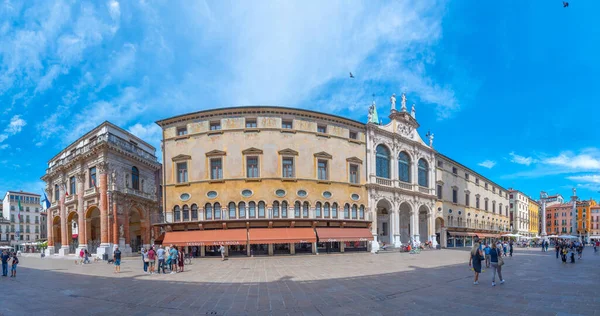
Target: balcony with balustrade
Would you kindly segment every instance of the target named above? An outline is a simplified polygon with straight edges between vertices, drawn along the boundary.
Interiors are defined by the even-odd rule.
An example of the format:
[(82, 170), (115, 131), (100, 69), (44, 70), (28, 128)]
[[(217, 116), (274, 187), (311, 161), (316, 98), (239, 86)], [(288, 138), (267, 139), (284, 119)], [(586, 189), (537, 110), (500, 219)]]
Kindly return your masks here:
[(435, 195), (435, 190), (431, 188), (421, 186), (417, 184), (405, 182), (397, 180), (388, 179), (388, 178), (379, 177), (372, 175), (371, 178), (372, 179), (371, 183), (374, 183), (378, 185), (393, 188), (395, 188), (408, 191), (417, 192), (429, 195)]

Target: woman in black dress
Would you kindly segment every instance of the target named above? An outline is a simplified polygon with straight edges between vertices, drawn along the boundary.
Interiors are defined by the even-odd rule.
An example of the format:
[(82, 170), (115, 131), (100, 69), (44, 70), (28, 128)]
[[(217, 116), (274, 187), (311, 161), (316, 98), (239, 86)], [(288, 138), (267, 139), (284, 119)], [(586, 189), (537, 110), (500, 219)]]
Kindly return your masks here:
[(470, 253), (469, 266), (473, 268), (475, 276), (474, 277), (474, 285), (478, 285), (478, 279), (479, 275), (481, 272), (482, 268), (481, 261), (482, 261), (484, 257), (482, 252), (480, 248), (480, 244), (478, 242), (474, 243), (473, 247)]

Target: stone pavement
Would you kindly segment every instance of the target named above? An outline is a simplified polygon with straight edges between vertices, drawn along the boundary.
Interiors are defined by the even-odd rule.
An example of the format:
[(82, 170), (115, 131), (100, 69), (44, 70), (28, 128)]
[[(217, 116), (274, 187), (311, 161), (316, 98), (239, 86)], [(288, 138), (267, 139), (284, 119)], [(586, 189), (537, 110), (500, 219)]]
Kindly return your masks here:
[(34, 258), (22, 258), (17, 278), (0, 278), (1, 297), (0, 314), (5, 315), (204, 315), (488, 315), (600, 315), (600, 255), (593, 255), (593, 249), (587, 247), (583, 259), (574, 264), (562, 265), (552, 252), (542, 253), (539, 249), (525, 250), (517, 247), (514, 258), (507, 258), (503, 271), (506, 284), (491, 287), (491, 269), (481, 274), (481, 284), (476, 286), (472, 284), (472, 273), (467, 266), (468, 250), (433, 250), (414, 255), (403, 253), (314, 255), (303, 255), (276, 257), (236, 258), (223, 262), (218, 259), (196, 259), (192, 265), (186, 267), (186, 272), (172, 275), (143, 275), (141, 259), (125, 259), (122, 265), (122, 274), (112, 274), (113, 266), (102, 262), (81, 266), (71, 261)]

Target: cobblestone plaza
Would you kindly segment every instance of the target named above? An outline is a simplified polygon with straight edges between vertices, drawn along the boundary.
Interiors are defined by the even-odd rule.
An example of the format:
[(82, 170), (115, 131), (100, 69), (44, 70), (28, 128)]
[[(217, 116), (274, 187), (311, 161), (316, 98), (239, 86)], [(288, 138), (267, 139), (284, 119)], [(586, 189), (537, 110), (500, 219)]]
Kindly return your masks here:
[(506, 284), (491, 287), (491, 270), (487, 270), (480, 276), (480, 285), (472, 285), (472, 273), (468, 267), (468, 252), (464, 250), (447, 250), (425, 251), (418, 255), (392, 252), (376, 255), (364, 253), (333, 255), (299, 255), (292, 257), (272, 257), (236, 258), (224, 261), (217, 259), (196, 259), (183, 273), (162, 275), (149, 275), (142, 273), (142, 260), (130, 258), (123, 261), (121, 274), (113, 275), (113, 266), (100, 262), (82, 266), (73, 264), (75, 260), (22, 257), (17, 278), (2, 278), (0, 282), (4, 295), (0, 308), (1, 315), (71, 315), (75, 314), (166, 315), (453, 315), (600, 315), (600, 299), (596, 295), (600, 289), (599, 276), (600, 255), (594, 255), (593, 249), (587, 247), (583, 259), (574, 264), (562, 264), (552, 252), (544, 253), (536, 249), (516, 249), (514, 258), (507, 258), (503, 271)]

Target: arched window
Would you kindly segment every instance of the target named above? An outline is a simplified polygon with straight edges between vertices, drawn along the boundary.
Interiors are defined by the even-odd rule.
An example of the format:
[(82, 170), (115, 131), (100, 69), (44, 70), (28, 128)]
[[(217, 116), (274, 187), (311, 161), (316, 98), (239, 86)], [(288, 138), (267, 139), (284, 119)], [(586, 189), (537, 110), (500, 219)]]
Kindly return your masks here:
[(133, 166), (132, 169), (132, 176), (131, 174), (132, 180), (132, 188), (135, 190), (139, 190), (139, 171), (137, 167)]
[(189, 221), (189, 209), (188, 205), (185, 205), (182, 207), (183, 211), (183, 221)]
[(357, 206), (355, 203), (352, 207), (352, 219), (357, 219)]
[(282, 218), (287, 218), (288, 206), (288, 205), (287, 201), (282, 201), (281, 206), (281, 214)]
[(350, 214), (349, 211), (350, 207), (349, 204), (345, 204), (344, 207), (344, 217), (345, 219), (349, 219), (350, 218)]
[(217, 219), (221, 219), (221, 208), (220, 203), (216, 202), (215, 204), (214, 202), (214, 218)]
[(338, 217), (338, 204), (334, 202), (332, 205), (332, 218), (337, 219)]
[(264, 218), (265, 216), (265, 203), (262, 201), (261, 200), (258, 204), (258, 217), (260, 218)]
[(385, 178), (389, 179), (390, 177), (389, 167), (390, 155), (389, 150), (383, 145), (378, 145), (376, 148), (376, 176), (378, 177)]
[(322, 214), (321, 213), (321, 202), (317, 202), (315, 208), (315, 217), (320, 218), (321, 218)]
[(181, 221), (181, 214), (180, 207), (176, 205), (174, 208), (174, 221), (177, 222)]
[(249, 217), (252, 218), (256, 218), (256, 203), (254, 202), (249, 202)]
[(229, 219), (235, 219), (236, 217), (236, 206), (234, 202), (230, 202), (229, 205)]
[(273, 218), (279, 218), (279, 203), (278, 201), (274, 201), (273, 203), (272, 210)]
[(429, 170), (428, 168), (428, 164), (425, 159), (420, 159), (418, 163), (418, 184), (423, 187), (428, 187), (428, 174)]
[(191, 220), (193, 221), (197, 221), (198, 219), (198, 208), (196, 204), (192, 204), (191, 209)]
[(329, 218), (330, 216), (330, 205), (327, 201), (324, 205), (324, 216), (325, 218)]
[(364, 205), (362, 205), (360, 206), (359, 217), (361, 219), (365, 219), (365, 209)]
[(304, 202), (303, 207), (303, 218), (308, 218), (309, 214), (309, 204), (308, 202)]
[(294, 217), (296, 218), (300, 218), (301, 207), (301, 203), (298, 201), (296, 201), (294, 205)]
[(398, 157), (398, 167), (399, 179), (400, 181), (410, 183), (411, 179), (410, 174), (410, 159), (409, 155), (405, 152), (401, 152)]
[(208, 203), (205, 206), (205, 219), (208, 220), (212, 220), (212, 205)]
[(246, 218), (246, 206), (245, 202), (239, 202), (238, 206), (238, 210), (239, 218)]

